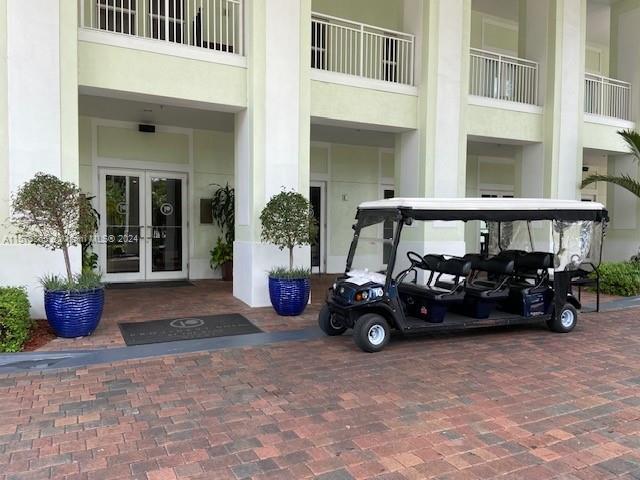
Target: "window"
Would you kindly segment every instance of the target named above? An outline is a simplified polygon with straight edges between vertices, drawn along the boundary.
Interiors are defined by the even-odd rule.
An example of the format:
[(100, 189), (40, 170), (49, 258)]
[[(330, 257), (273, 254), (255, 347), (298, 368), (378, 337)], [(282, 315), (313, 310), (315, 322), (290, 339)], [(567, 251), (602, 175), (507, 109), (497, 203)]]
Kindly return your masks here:
[[(182, 43), (185, 20), (185, 10), (182, 0), (170, 0), (166, 3), (165, 0), (149, 0), (149, 14), (151, 29), (151, 36), (156, 39), (167, 40), (168, 33), (168, 40), (172, 42)], [(168, 17), (166, 10), (168, 3)]]
[(97, 24), (99, 29), (108, 31), (135, 35), (136, 29), (136, 7), (135, 0), (97, 0)]
[(327, 32), (326, 24), (315, 21), (312, 22), (311, 43), (311, 68), (326, 70), (327, 69), (326, 56)]
[(398, 46), (399, 48), (398, 40), (393, 38), (384, 38), (383, 72), (384, 80), (393, 82), (397, 82), (398, 53)]

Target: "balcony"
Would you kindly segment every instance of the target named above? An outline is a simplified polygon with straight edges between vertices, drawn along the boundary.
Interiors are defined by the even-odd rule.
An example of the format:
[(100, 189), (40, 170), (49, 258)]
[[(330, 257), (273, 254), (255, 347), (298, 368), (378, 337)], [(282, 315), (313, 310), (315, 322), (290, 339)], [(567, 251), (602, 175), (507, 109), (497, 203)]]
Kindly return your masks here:
[(82, 30), (110, 34), (131, 40), (132, 37), (154, 41), (159, 45), (184, 47), (192, 50), (224, 52), (238, 56), (243, 55), (243, 0), (79, 0), (79, 26)]
[(414, 85), (414, 63), (415, 39), (414, 35), (390, 30), (318, 13), (312, 13), (311, 65), (313, 69), (358, 77), (395, 84), (410, 86)]
[(631, 120), (631, 84), (626, 82), (602, 76), (591, 74), (585, 74), (585, 113), (602, 117), (606, 117), (629, 121)]
[(470, 95), (530, 105), (538, 105), (538, 63), (528, 60), (477, 49), (471, 49), (470, 56), (470, 78), (469, 91)]

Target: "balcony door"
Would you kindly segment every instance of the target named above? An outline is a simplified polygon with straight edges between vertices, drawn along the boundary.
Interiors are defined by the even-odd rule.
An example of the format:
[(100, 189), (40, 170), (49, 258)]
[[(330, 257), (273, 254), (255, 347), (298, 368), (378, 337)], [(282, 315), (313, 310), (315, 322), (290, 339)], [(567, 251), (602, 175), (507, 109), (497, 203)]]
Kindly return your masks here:
[(99, 262), (106, 282), (123, 282), (188, 278), (187, 263), (188, 250), (186, 174), (141, 170), (117, 169), (102, 169), (99, 176), (100, 190), (100, 215)]

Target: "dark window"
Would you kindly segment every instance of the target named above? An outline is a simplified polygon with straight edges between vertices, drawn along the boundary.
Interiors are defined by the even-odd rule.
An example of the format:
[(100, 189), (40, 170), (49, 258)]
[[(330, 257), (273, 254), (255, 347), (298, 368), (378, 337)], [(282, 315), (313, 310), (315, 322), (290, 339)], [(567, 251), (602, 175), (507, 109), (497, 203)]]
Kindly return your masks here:
[(384, 80), (388, 81), (397, 82), (398, 78), (397, 76), (398, 58), (398, 47), (399, 47), (397, 39), (391, 38), (385, 38), (384, 41), (385, 48), (384, 49), (383, 66)]
[[(168, 17), (166, 10), (166, 5), (164, 0), (149, 0), (149, 12), (152, 38), (166, 40), (168, 35), (168, 40), (172, 42), (182, 43), (183, 39), (184, 21), (185, 10), (182, 0), (169, 0), (168, 5)], [(168, 22), (168, 33), (167, 30), (167, 20)]]
[(315, 186), (310, 186), (310, 202), (313, 210), (313, 214), (319, 228), (316, 231), (315, 243), (311, 247), (311, 266), (316, 267), (320, 269), (321, 265), (321, 234), (322, 202), (321, 187)]
[(311, 67), (313, 68), (327, 70), (326, 57), (327, 31), (326, 24), (315, 21), (312, 22), (311, 43)]
[(134, 0), (97, 0), (96, 4), (97, 8), (97, 24), (99, 29), (113, 32), (129, 34), (135, 34), (136, 30), (136, 4)]

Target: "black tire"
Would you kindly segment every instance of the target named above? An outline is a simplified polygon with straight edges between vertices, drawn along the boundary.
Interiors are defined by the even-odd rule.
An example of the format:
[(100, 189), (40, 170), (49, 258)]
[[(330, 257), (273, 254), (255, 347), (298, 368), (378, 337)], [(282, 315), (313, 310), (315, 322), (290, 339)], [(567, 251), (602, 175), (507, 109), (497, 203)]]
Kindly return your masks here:
[(388, 344), (390, 337), (390, 329), (386, 320), (383, 316), (373, 313), (362, 315), (357, 321), (354, 327), (353, 337), (356, 344), (361, 350), (372, 353), (380, 351)]
[(561, 309), (559, 314), (555, 314), (555, 308), (552, 312), (551, 317), (547, 322), (547, 326), (554, 332), (559, 333), (567, 333), (574, 329), (577, 323), (578, 315), (577, 311), (573, 305), (566, 303)]
[(326, 335), (331, 336), (338, 336), (343, 334), (347, 329), (345, 326), (341, 326), (336, 325), (335, 320), (335, 316), (331, 314), (331, 313), (327, 305), (325, 304), (319, 313), (318, 318), (318, 323), (321, 329)]

